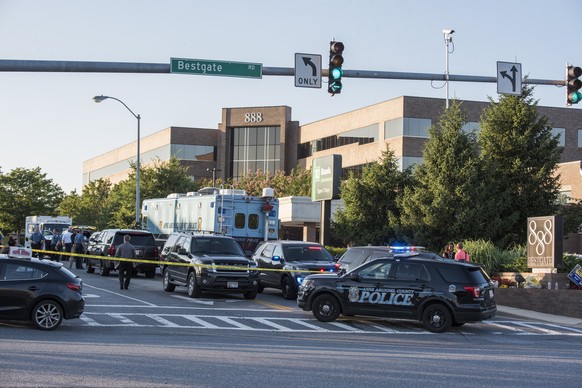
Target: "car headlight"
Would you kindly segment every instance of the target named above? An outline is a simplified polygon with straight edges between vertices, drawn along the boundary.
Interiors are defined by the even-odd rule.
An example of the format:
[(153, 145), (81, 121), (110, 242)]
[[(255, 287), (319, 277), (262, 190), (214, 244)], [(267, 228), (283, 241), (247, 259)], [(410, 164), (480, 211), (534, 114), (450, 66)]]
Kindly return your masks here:
[(314, 283), (314, 281), (309, 279), (303, 279), (302, 283), (299, 285), (303, 288), (309, 288), (313, 287)]

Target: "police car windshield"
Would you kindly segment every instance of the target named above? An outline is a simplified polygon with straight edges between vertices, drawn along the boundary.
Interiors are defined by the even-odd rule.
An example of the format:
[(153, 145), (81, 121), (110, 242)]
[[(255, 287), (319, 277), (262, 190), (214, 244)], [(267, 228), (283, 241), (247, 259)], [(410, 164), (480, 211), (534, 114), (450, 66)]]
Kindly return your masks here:
[(235, 255), (243, 256), (244, 254), (239, 244), (235, 240), (219, 238), (196, 238), (192, 240), (191, 247), (191, 253), (197, 255), (208, 254), (212, 254)]
[(303, 261), (316, 262), (320, 261), (324, 262), (333, 261), (331, 254), (321, 246), (313, 245), (284, 245), (283, 250), (284, 256), (287, 261)]

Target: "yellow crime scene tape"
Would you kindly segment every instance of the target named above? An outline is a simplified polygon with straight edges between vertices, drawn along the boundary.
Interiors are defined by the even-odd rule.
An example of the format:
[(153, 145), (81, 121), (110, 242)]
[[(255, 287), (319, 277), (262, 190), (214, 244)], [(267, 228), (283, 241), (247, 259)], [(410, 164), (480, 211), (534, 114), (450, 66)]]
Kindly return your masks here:
[[(139, 263), (175, 266), (196, 267), (214, 269), (228, 269), (241, 270), (240, 266), (219, 265), (207, 264), (183, 263), (168, 262), (161, 260), (154, 260), (132, 259), (116, 257), (106, 256), (91, 255), (69, 252), (32, 249), (33, 252), (42, 253), (49, 255), (74, 256), (74, 257), (89, 258), (110, 261), (121, 261)], [(322, 273), (322, 270), (301, 270), (279, 269), (255, 267), (244, 268), (250, 271), (288, 272), (307, 273)], [(328, 271), (324, 271), (324, 273), (331, 273)]]

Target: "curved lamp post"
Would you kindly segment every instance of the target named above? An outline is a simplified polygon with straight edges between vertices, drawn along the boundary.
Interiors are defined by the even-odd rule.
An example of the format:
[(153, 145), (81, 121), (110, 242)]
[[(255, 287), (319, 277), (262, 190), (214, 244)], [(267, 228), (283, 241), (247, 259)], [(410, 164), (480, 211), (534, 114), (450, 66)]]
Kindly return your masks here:
[(136, 205), (135, 228), (139, 227), (140, 205), (140, 121), (141, 117), (138, 113), (137, 115), (122, 101), (114, 97), (101, 95), (93, 97), (94, 102), (99, 103), (107, 99), (112, 99), (117, 101), (123, 105), (137, 120), (137, 155), (136, 178)]

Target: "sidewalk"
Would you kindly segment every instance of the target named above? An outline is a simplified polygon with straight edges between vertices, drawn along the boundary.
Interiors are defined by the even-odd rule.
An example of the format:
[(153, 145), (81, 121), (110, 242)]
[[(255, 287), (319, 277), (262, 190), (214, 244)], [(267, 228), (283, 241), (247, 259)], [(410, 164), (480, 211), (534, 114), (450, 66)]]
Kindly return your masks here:
[(556, 324), (566, 325), (573, 326), (578, 326), (582, 327), (582, 318), (575, 318), (571, 317), (548, 314), (534, 311), (499, 305), (497, 305), (497, 316), (503, 315), (504, 316), (509, 316), (518, 317), (524, 319), (534, 319), (549, 322)]

